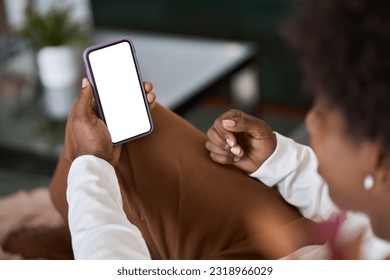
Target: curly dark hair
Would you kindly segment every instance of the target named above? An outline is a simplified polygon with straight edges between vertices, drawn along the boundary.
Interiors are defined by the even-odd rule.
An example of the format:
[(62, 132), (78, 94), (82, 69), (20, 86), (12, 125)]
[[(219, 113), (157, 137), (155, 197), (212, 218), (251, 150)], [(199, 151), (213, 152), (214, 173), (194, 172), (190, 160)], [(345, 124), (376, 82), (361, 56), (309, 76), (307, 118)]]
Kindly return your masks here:
[(340, 109), (343, 113), (350, 132), (359, 140), (380, 140), (386, 153), (390, 153), (390, 0), (314, 0), (308, 2), (305, 10), (302, 15), (292, 22), (285, 30), (287, 37), (300, 56), (304, 77), (304, 85), (306, 90), (311, 93), (324, 95), (331, 105)]

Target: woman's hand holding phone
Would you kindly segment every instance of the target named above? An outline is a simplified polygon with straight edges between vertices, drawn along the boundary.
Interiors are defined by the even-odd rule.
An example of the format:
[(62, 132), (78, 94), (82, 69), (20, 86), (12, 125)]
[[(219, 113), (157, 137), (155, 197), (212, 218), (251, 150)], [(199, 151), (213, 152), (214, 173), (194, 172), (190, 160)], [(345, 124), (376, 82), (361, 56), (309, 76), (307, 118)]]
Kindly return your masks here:
[(153, 88), (153, 84), (149, 82), (143, 82), (144, 87), (148, 103), (150, 110), (154, 110), (152, 109), (156, 106), (155, 105), (156, 96), (154, 92), (152, 92)]
[(105, 42), (86, 48), (83, 53), (83, 59), (85, 64), (87, 75), (93, 89), (97, 109), (99, 116), (107, 126), (110, 133), (113, 145), (117, 145), (150, 134), (153, 129), (153, 125), (146, 95), (142, 82), (141, 73), (138, 64), (134, 44), (127, 38), (120, 38), (113, 41)]
[[(77, 145), (77, 149), (71, 157), (72, 160), (79, 156), (86, 155), (94, 155), (107, 161), (115, 167), (118, 162), (122, 145), (113, 146), (110, 134), (105, 124), (98, 116), (95, 101), (93, 95), (92, 88), (87, 78), (84, 78), (82, 82), (82, 88), (80, 94), (73, 107), (68, 120), (68, 125), (71, 125), (70, 130), (71, 135), (67, 135), (67, 137), (73, 137)], [(156, 96), (152, 91), (153, 85), (148, 82), (143, 82), (148, 103), (151, 110), (154, 108)]]

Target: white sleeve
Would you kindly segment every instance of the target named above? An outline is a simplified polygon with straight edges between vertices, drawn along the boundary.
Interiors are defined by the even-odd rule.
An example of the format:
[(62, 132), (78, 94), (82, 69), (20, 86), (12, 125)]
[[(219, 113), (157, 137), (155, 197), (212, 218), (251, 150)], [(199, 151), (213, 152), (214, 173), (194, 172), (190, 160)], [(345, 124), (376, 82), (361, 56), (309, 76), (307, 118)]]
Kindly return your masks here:
[(72, 241), (72, 245), (75, 259), (150, 259), (150, 255), (145, 242), (140, 232), (127, 218), (122, 207), (122, 200), (119, 186), (114, 169), (109, 163), (95, 156), (81, 156), (74, 161), (71, 166), (68, 177), (67, 199), (69, 206), (69, 213), (68, 218)]
[(262, 164), (259, 169), (249, 175), (256, 178), (268, 186), (276, 186), (284, 199), (289, 203), (297, 207), (304, 216), (318, 222), (326, 220), (334, 213), (338, 211), (338, 209), (330, 198), (328, 192), (328, 186), (317, 171), (318, 164), (316, 156), (310, 147), (299, 144), (290, 139), (275, 132), (277, 140), (277, 148), (268, 160)]

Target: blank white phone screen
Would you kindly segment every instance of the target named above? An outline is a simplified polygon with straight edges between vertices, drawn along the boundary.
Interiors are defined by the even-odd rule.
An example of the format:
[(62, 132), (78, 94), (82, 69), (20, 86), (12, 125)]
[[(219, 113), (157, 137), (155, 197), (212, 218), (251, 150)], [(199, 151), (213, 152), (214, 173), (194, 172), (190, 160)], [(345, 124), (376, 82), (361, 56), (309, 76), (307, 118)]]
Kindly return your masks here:
[(94, 78), (96, 90), (99, 96), (102, 109), (107, 126), (112, 138), (112, 142), (115, 143), (143, 134), (148, 133), (151, 129), (151, 123), (142, 90), (131, 48), (128, 42), (124, 41), (107, 47), (90, 52), (88, 56), (92, 74)]

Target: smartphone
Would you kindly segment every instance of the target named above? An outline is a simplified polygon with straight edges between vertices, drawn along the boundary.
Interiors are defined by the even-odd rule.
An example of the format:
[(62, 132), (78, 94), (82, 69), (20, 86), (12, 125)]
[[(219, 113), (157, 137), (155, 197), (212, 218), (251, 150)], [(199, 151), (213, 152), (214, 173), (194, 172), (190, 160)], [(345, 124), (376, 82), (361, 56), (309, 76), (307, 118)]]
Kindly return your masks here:
[(135, 53), (135, 49), (133, 44), (129, 38), (122, 38), (117, 40), (92, 46), (84, 50), (83, 57), (88, 78), (92, 86), (99, 116), (105, 123), (111, 135), (113, 145), (117, 145), (150, 134), (153, 129), (153, 125), (149, 108), (145, 93), (141, 76)]

